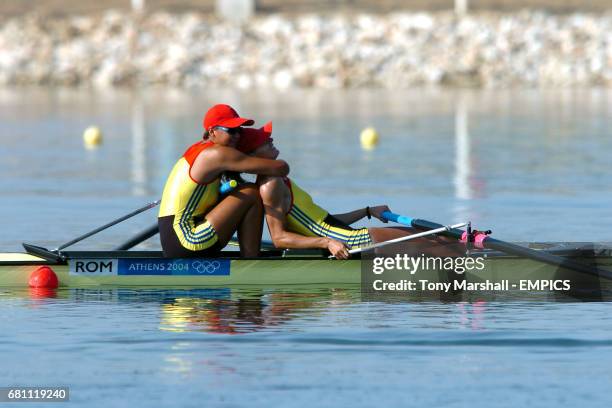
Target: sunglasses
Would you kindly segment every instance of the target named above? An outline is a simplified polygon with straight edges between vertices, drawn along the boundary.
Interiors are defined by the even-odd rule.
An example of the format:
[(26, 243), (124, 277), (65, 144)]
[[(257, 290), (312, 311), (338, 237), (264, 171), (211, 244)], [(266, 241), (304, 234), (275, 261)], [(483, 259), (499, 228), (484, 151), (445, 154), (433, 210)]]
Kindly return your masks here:
[(231, 135), (240, 133), (240, 127), (234, 128), (229, 128), (221, 126), (217, 126), (213, 128), (216, 129), (226, 132)]

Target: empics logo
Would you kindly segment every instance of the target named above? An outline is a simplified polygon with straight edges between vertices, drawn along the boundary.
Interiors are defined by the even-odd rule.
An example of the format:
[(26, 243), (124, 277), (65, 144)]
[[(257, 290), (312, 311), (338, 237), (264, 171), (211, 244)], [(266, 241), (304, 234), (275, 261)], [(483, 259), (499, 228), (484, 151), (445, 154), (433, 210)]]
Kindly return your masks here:
[(102, 276), (117, 275), (118, 263), (116, 259), (79, 259), (69, 261), (69, 271), (70, 275), (87, 276)]

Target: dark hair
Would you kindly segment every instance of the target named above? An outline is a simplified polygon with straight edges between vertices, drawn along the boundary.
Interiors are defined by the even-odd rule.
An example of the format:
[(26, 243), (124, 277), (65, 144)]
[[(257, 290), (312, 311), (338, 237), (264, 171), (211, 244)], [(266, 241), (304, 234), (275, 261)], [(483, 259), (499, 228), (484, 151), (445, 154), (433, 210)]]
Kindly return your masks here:
[(202, 136), (204, 140), (208, 140), (210, 135), (208, 130), (205, 130)]

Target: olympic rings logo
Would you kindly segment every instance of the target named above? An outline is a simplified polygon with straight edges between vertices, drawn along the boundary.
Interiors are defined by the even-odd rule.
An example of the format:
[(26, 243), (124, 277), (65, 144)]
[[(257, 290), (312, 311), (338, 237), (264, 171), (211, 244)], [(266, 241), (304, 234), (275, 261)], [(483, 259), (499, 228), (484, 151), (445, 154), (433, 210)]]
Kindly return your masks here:
[(192, 268), (196, 270), (198, 274), (212, 274), (216, 271), (221, 267), (221, 262), (214, 260), (216, 261), (192, 261)]

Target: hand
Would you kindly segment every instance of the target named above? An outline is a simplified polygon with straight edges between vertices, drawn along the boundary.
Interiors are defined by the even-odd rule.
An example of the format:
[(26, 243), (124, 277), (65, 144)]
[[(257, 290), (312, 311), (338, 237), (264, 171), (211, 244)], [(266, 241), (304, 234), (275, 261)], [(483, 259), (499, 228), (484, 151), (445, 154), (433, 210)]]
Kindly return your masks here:
[(348, 259), (350, 255), (348, 251), (348, 247), (342, 242), (328, 238), (327, 244), (327, 248), (334, 257), (338, 259)]
[(380, 205), (378, 206), (369, 207), (370, 213), (372, 216), (376, 218), (385, 223), (389, 221), (382, 217), (382, 213), (386, 211), (391, 211), (387, 205)]

